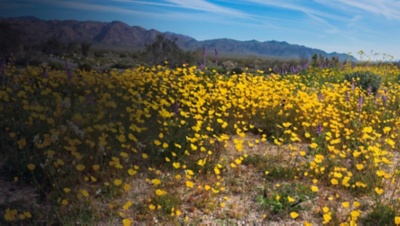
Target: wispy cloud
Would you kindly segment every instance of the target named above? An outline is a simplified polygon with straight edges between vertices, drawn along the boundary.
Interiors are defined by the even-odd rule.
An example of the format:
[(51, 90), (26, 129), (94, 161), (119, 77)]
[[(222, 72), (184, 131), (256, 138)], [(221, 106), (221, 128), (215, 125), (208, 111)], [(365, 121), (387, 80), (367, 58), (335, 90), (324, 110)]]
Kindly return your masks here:
[(233, 9), (215, 4), (209, 2), (204, 0), (192, 0), (188, 1), (184, 0), (166, 0), (163, 2), (146, 1), (134, 0), (113, 0), (116, 2), (121, 2), (137, 4), (157, 6), (179, 8), (195, 10), (204, 12), (217, 14), (238, 17), (245, 17), (249, 16), (249, 15), (239, 10)]
[(284, 1), (264, 0), (249, 0), (249, 2), (251, 2), (266, 6), (270, 6), (278, 8), (286, 9), (300, 12), (304, 13), (308, 15), (312, 15), (323, 18), (341, 21), (345, 20), (347, 19), (343, 17), (336, 14), (329, 13), (325, 10), (317, 10), (315, 6), (313, 7), (307, 7), (307, 5), (302, 1)]
[(247, 17), (248, 15), (238, 10), (232, 9), (227, 7), (223, 7), (216, 4), (211, 3), (204, 0), (168, 0), (166, 1), (180, 6), (184, 8), (197, 10), (209, 12), (213, 13), (222, 14), (238, 17)]
[(389, 19), (400, 20), (400, 1), (390, 0), (366, 0), (362, 1), (356, 0), (335, 0), (339, 3), (344, 4), (348, 6), (356, 8), (360, 10), (379, 15), (383, 16)]
[(147, 1), (131, 0), (111, 0), (114, 2), (126, 3), (130, 3), (144, 5), (158, 6), (165, 7), (170, 7), (179, 8), (180, 6), (174, 4), (166, 3), (155, 2)]
[(28, 8), (34, 6), (34, 2), (30, 1), (24, 1), (26, 0), (21, 1), (3, 0), (1, 1), (0, 2), (0, 8), (5, 9), (11, 9), (24, 8)]
[(66, 8), (74, 9), (92, 11), (99, 12), (103, 12), (122, 13), (127, 14), (142, 13), (139, 11), (117, 7), (105, 5), (90, 3), (86, 3), (75, 1), (61, 1), (43, 0), (39, 0), (39, 2), (44, 3), (50, 5)]
[(326, 27), (325, 32), (330, 34), (335, 33), (339, 33), (340, 29), (329, 21), (333, 21), (331, 20), (338, 21), (345, 21), (347, 18), (334, 14), (328, 13), (323, 10), (318, 10), (314, 7), (315, 8), (308, 7), (304, 2), (292, 1), (288, 1), (280, 2), (272, 0), (248, 0), (250, 2), (265, 6), (270, 7), (280, 8), (286, 10), (290, 10), (300, 12), (306, 15), (313, 20), (322, 25)]

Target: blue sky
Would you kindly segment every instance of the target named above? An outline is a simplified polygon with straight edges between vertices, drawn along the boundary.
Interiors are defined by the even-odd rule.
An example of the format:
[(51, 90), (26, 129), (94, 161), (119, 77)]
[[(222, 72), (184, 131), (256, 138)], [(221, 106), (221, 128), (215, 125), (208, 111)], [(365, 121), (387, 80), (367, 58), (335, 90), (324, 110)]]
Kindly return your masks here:
[(111, 21), (116, 20), (124, 22), (132, 26), (137, 25), (149, 29), (155, 29), (163, 32), (167, 31), (190, 36), (198, 40), (221, 38), (229, 38), (239, 40), (248, 40), (267, 41), (271, 40), (284, 41), (330, 52), (350, 53), (359, 59), (358, 51), (363, 50), (367, 58), (382, 60), (393, 56), (395, 60), (400, 60), (400, 0), (281, 0), (239, 0), (233, 1), (225, 0), (79, 0), (62, 1), (58, 0), (0, 0), (0, 17), (11, 17), (32, 15), (44, 19), (73, 19), (78, 20)]

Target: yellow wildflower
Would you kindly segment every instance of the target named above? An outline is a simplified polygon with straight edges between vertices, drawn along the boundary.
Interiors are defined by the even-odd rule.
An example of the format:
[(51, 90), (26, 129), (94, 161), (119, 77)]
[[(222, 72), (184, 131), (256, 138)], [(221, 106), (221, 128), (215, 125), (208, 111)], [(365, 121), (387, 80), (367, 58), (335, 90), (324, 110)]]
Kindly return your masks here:
[(27, 165), (27, 168), (31, 171), (33, 171), (35, 169), (35, 165), (31, 163)]
[(290, 214), (291, 218), (295, 219), (300, 215), (296, 212), (291, 212)]
[(7, 221), (13, 221), (17, 218), (16, 217), (18, 211), (16, 209), (10, 210), (12, 209), (7, 208), (5, 213), (4, 218)]

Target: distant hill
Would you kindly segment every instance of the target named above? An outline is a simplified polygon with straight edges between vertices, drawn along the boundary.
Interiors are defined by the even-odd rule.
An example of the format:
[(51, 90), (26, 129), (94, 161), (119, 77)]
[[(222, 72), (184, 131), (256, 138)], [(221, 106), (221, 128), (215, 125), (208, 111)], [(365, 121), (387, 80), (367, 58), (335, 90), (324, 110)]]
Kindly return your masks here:
[[(58, 20), (42, 20), (35, 17), (27, 16), (29, 17), (5, 18), (0, 18), (0, 23), (7, 23), (19, 36), (18, 40), (24, 44), (34, 44), (42, 43), (52, 37), (64, 42), (90, 42), (96, 47), (102, 46), (107, 47), (120, 47), (135, 50), (143, 49), (146, 44), (152, 43), (158, 34), (163, 34), (168, 38), (175, 39), (178, 46), (185, 50), (197, 50), (205, 48), (212, 52), (216, 48), (220, 54), (225, 54), (241, 56), (251, 55), (265, 57), (294, 58), (310, 58), (315, 54), (319, 54), (325, 57), (337, 57), (341, 60), (351, 59), (356, 60), (355, 58), (343, 53), (327, 53), (321, 50), (285, 42), (271, 41), (260, 42), (255, 40), (245, 41), (239, 41), (231, 39), (218, 39), (199, 41), (191, 37), (179, 34), (168, 32), (163, 33), (153, 29), (147, 30), (139, 26), (131, 26), (119, 21), (114, 21), (109, 23), (105, 22), (86, 21), (66, 20), (62, 21)], [(0, 42), (5, 42), (2, 39), (0, 34)]]

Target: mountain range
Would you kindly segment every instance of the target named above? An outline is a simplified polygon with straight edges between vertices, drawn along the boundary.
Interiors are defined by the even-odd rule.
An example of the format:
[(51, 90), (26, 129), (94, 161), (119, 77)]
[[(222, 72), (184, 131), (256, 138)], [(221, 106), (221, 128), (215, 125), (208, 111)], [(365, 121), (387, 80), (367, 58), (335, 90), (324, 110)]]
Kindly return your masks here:
[(152, 43), (158, 35), (163, 34), (167, 38), (174, 39), (179, 47), (185, 50), (200, 50), (204, 48), (213, 51), (216, 49), (221, 54), (226, 54), (238, 56), (249, 56), (289, 58), (310, 58), (315, 54), (321, 55), (328, 58), (337, 57), (341, 60), (357, 60), (348, 54), (340, 53), (327, 53), (321, 50), (300, 45), (292, 44), (282, 41), (268, 41), (260, 42), (255, 40), (241, 41), (225, 38), (200, 41), (188, 36), (169, 32), (161, 32), (154, 29), (147, 30), (139, 26), (130, 26), (120, 21), (106, 22), (87, 21), (65, 20), (44, 20), (30, 16), (26, 17), (4, 18), (0, 18), (0, 24), (5, 24), (12, 29), (12, 32), (18, 34), (18, 40), (23, 43), (38, 44), (50, 39), (55, 38), (63, 42), (90, 42), (95, 47), (121, 47), (125, 49), (138, 50), (144, 49), (146, 44)]

